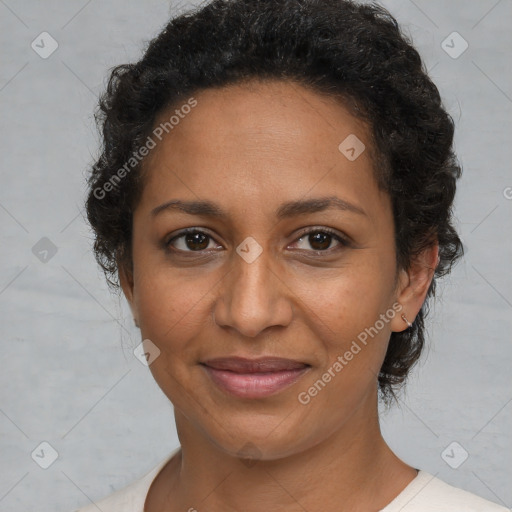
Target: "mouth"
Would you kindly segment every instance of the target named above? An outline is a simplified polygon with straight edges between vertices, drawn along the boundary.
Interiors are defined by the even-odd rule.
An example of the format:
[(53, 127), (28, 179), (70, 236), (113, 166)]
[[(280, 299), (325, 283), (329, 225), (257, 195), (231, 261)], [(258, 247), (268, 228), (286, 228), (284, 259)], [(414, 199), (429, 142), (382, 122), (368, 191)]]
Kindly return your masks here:
[(236, 357), (211, 359), (200, 363), (214, 384), (223, 391), (238, 397), (251, 399), (262, 398), (276, 394), (290, 387), (309, 371), (311, 365), (289, 359), (268, 357), (256, 359), (251, 359)]

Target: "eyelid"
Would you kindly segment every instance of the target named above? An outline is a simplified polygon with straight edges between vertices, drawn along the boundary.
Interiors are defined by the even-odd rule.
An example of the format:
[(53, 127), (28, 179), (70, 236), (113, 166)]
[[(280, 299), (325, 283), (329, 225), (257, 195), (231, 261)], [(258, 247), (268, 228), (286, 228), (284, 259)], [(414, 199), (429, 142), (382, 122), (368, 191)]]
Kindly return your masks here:
[(324, 226), (313, 226), (301, 230), (292, 243), (295, 243), (302, 238), (310, 234), (319, 233), (324, 233), (329, 235), (337, 241), (339, 245), (323, 250), (318, 250), (296, 249), (301, 253), (306, 254), (310, 253), (328, 256), (344, 248), (352, 247), (352, 243), (348, 237), (331, 228)]
[[(345, 235), (340, 233), (332, 228), (325, 226), (310, 226), (302, 229), (296, 234), (292, 243), (295, 243), (306, 235), (320, 232), (328, 234), (338, 241), (340, 245), (346, 247), (351, 246), (351, 240)], [(164, 248), (170, 251), (194, 254), (205, 254), (213, 251), (213, 249), (198, 251), (185, 251), (173, 248), (169, 249), (169, 247), (173, 241), (189, 233), (200, 233), (207, 236), (216, 243), (221, 246), (214, 236), (210, 234), (207, 228), (197, 227), (189, 227), (181, 230), (164, 241)], [(331, 248), (324, 250), (300, 250), (302, 251), (316, 253), (329, 253), (337, 248)]]
[[(325, 226), (310, 226), (299, 231), (299, 233), (296, 237), (296, 240), (301, 238), (308, 234), (320, 232), (328, 234), (335, 238), (341, 243), (345, 245), (350, 245), (350, 239), (345, 235), (332, 228)], [(325, 250), (321, 252), (326, 252)]]
[[(199, 233), (203, 234), (207, 236), (212, 240), (219, 245), (221, 245), (216, 239), (209, 231), (207, 228), (197, 227), (188, 227), (190, 228), (185, 228), (181, 230), (175, 234), (164, 239), (164, 248), (168, 248), (173, 241), (181, 237), (190, 233)], [(209, 252), (205, 250), (199, 251), (184, 251), (176, 249), (177, 252), (204, 253)]]

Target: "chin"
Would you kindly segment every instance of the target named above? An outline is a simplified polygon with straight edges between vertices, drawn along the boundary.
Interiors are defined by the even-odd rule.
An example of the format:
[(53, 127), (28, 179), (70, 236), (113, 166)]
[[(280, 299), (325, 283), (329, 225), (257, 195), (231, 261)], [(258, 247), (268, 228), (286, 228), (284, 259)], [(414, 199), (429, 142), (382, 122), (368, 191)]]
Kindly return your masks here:
[(210, 440), (222, 451), (234, 457), (248, 460), (248, 466), (250, 461), (265, 460), (270, 461), (284, 458), (306, 450), (318, 443), (313, 440), (323, 436), (319, 431), (318, 435), (307, 431), (307, 426), (304, 421), (294, 422), (286, 422), (286, 415), (273, 418), (270, 425), (268, 418), (257, 417), (249, 415), (245, 421), (223, 422), (221, 427), (217, 424), (210, 425), (209, 434)]

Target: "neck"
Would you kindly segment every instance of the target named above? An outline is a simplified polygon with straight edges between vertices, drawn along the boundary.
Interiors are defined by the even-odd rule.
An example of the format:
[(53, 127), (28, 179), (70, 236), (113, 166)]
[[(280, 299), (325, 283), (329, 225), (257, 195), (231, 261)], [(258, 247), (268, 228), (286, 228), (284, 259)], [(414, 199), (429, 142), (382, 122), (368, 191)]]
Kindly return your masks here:
[[(352, 419), (321, 442), (283, 458), (268, 460), (243, 461), (221, 450), (192, 425), (179, 411), (175, 411), (176, 423), (182, 448), (161, 474), (160, 493), (160, 504), (154, 510), (205, 510), (229, 512), (243, 510), (248, 512), (279, 509), (286, 512), (310, 510), (350, 510), (356, 512), (381, 510), (399, 494), (416, 475), (416, 471), (393, 454), (381, 435), (375, 398), (374, 414), (368, 415), (368, 410), (357, 411)], [(148, 512), (154, 509), (147, 507)]]

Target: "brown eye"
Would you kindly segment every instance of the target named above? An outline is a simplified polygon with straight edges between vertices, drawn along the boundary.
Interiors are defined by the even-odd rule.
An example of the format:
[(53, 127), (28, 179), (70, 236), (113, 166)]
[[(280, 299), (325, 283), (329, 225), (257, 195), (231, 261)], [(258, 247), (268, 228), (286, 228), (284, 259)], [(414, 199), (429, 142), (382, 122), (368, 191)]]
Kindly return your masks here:
[[(296, 243), (301, 242), (306, 242), (313, 251), (325, 252), (331, 249), (335, 250), (340, 247), (331, 248), (332, 241), (337, 241), (338, 246), (347, 246), (348, 244), (343, 238), (329, 229), (323, 228), (321, 229), (310, 230), (302, 233)], [(300, 249), (311, 250), (306, 247), (303, 248), (298, 247)]]
[(209, 238), (207, 235), (197, 232), (199, 233), (186, 234), (184, 240), (186, 246), (192, 250), (203, 250), (207, 248), (209, 244)]
[(201, 231), (192, 228), (191, 230), (183, 232), (174, 237), (167, 242), (165, 246), (170, 246), (178, 251), (189, 252), (198, 252), (206, 250), (209, 246), (212, 239), (209, 235)]
[(308, 240), (311, 246), (315, 250), (324, 250), (328, 249), (331, 244), (333, 237), (325, 233), (320, 232), (308, 235)]

